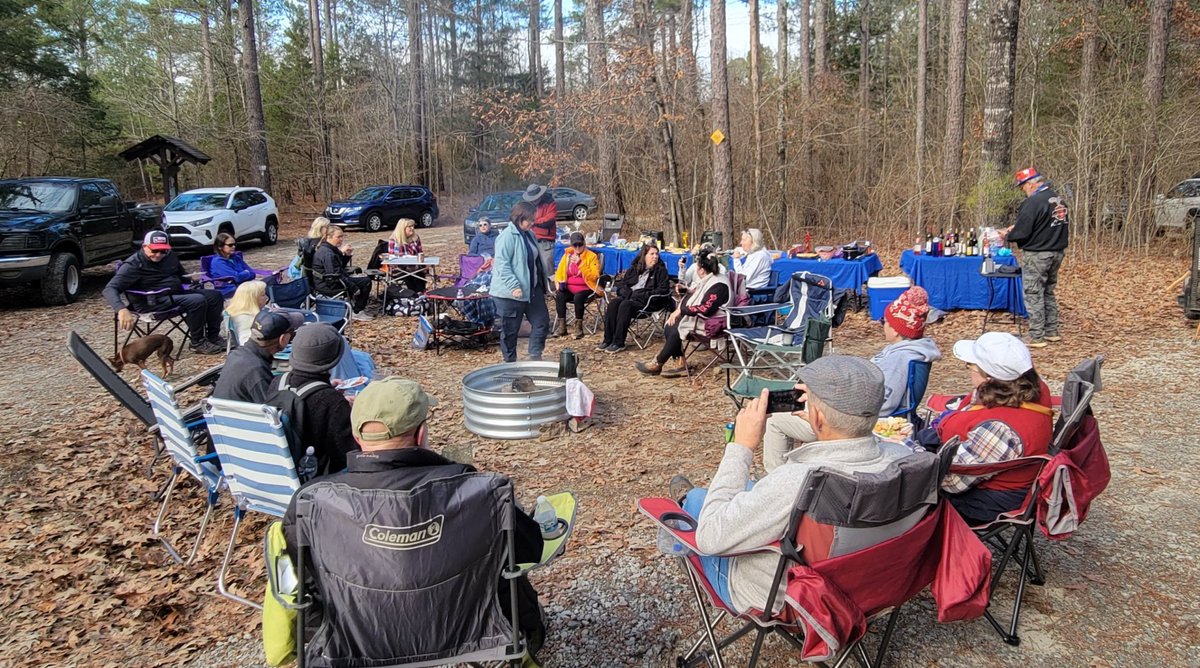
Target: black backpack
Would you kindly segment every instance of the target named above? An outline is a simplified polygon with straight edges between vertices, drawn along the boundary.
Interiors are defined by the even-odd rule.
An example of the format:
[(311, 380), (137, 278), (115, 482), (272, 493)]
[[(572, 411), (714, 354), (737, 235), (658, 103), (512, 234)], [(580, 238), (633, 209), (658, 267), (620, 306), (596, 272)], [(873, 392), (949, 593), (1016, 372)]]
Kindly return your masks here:
[(328, 387), (329, 383), (322, 381), (312, 381), (299, 388), (292, 388), (288, 383), (289, 373), (283, 373), (279, 379), (279, 388), (265, 403), (279, 410), (284, 431), (294, 463), (298, 464), (305, 452), (307, 446), (301, 441), (304, 431), (306, 410), (303, 398), (313, 391), (322, 387)]

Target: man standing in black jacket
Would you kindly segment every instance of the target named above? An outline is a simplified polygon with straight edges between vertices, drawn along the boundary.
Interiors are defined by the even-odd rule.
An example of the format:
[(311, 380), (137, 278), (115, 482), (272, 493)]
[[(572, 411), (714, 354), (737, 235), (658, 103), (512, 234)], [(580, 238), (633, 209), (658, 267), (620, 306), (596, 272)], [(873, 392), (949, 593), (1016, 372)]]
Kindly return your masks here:
[[(118, 325), (126, 332), (134, 326), (137, 316), (132, 308), (139, 310), (165, 310), (174, 306), (182, 307), (189, 332), (192, 350), (200, 354), (217, 354), (225, 352), (225, 341), (221, 334), (224, 299), (219, 291), (204, 289), (183, 290), (185, 273), (177, 256), (171, 251), (170, 238), (164, 231), (157, 230), (146, 233), (141, 249), (122, 263), (116, 273), (103, 290), (103, 297), (117, 313)], [(127, 305), (123, 299), (127, 290), (151, 291), (165, 289), (166, 293), (150, 296)]]
[(1069, 214), (1065, 199), (1055, 192), (1035, 168), (1030, 167), (1017, 172), (1015, 178), (1027, 198), (1018, 207), (1016, 223), (1001, 232), (1005, 240), (1016, 244), (1022, 251), (1021, 265), (1025, 299), (1029, 317), (1030, 337), (1029, 348), (1043, 348), (1050, 342), (1061, 341), (1058, 318), (1058, 305), (1055, 294), (1059, 271), (1069, 239)]
[[(347, 470), (309, 482), (334, 482), (365, 490), (410, 490), (428, 481), (447, 478), (477, 471), (472, 466), (451, 461), (429, 449), (427, 420), (430, 409), (438, 403), (415, 381), (393, 376), (372, 382), (356, 397), (351, 414), (352, 433), (362, 449), (347, 456)], [(517, 589), (519, 625), (526, 635), (532, 654), (543, 645), (545, 631), (536, 592), (525, 576), (515, 579)], [(538, 524), (527, 514), (519, 510), (515, 513), (514, 542), (516, 563), (536, 563), (542, 559), (543, 541)], [(282, 527), (293, 562), (297, 559), (294, 552), (297, 493), (285, 514)], [(507, 616), (509, 594), (507, 581), (502, 578), (497, 596)]]
[(303, 315), (296, 311), (276, 311), (264, 309), (257, 314), (251, 327), (250, 340), (229, 353), (213, 391), (213, 398), (260, 404), (265, 403), (271, 394), (270, 385), (273, 379), (272, 366), (274, 355), (285, 348), (298, 328), (305, 323)]

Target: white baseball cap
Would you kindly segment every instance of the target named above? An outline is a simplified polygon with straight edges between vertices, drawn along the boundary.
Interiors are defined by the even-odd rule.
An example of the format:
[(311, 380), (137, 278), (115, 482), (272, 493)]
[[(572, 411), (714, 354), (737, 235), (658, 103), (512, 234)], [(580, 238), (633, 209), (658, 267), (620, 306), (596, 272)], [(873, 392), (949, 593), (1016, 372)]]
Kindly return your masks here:
[(1012, 334), (1001, 332), (988, 332), (974, 340), (960, 340), (953, 346), (953, 355), (959, 359), (977, 366), (990, 377), (1005, 381), (1013, 381), (1034, 367), (1028, 347)]

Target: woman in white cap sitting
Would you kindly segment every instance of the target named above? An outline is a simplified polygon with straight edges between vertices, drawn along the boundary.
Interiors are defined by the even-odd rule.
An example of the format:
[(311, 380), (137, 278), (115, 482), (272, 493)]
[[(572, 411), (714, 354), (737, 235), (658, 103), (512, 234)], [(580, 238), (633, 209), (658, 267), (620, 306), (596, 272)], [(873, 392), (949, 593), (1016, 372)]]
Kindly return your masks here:
[[(966, 362), (973, 391), (964, 397), (957, 407), (941, 416), (936, 425), (937, 433), (943, 443), (955, 436), (961, 441), (953, 464), (970, 465), (997, 463), (1021, 457), (1047, 454), (1053, 431), (1050, 390), (1034, 369), (1029, 349), (1018, 338), (1008, 333), (988, 332), (977, 339), (957, 341), (953, 349), (954, 356)], [(999, 514), (1020, 508), (1034, 479), (1033, 475), (964, 476), (952, 474), (943, 479), (943, 488), (960, 514), (971, 524), (982, 524), (994, 521)]]

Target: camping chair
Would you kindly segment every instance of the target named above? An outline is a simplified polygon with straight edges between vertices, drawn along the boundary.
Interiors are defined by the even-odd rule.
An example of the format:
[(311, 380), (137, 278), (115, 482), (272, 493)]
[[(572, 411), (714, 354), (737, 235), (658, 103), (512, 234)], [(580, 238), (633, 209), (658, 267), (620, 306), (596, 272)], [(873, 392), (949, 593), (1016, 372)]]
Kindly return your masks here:
[[(567, 530), (561, 537), (546, 541), (538, 564), (516, 564), (514, 526), (517, 507), (510, 479), (493, 473), (471, 473), (428, 481), (410, 490), (365, 490), (322, 480), (304, 487), (295, 497), (294, 566), (295, 602), (281, 589), (280, 560), (267, 559), (271, 604), (299, 610), (295, 623), (297, 667), (343, 665), (429, 666), (490, 661), (519, 665), (528, 652), (527, 640), (517, 625), (507, 621), (518, 619), (517, 587), (513, 586), (504, 604), (497, 600), (500, 579), (513, 580), (561, 555), (574, 521), (574, 498), (566, 493), (550, 499)], [(324, 615), (338, 620), (306, 643), (304, 625), (314, 597), (306, 588), (313, 584)], [(453, 611), (452, 615), (429, 615), (436, 610)], [(380, 624), (379, 619), (404, 621)]]
[[(169, 336), (178, 331), (183, 337), (180, 344), (175, 347), (174, 359), (178, 360), (182, 355), (190, 336), (183, 307), (175, 304), (170, 288), (147, 291), (130, 289), (123, 292), (122, 297), (130, 311), (135, 315), (134, 325), (121, 341), (120, 336), (120, 325), (117, 313), (113, 313), (113, 329), (114, 355), (118, 354), (121, 348), (136, 336), (142, 337), (155, 333), (164, 333)], [(119, 271), (121, 262), (116, 264)], [(158, 332), (165, 327), (166, 332)]]
[[(689, 377), (698, 377), (714, 365), (732, 363), (732, 357), (727, 329), (728, 319), (727, 314), (721, 313), (701, 323), (701, 326), (689, 333), (683, 342), (683, 363)], [(728, 275), (731, 282), (731, 301), (734, 306), (744, 306), (748, 304), (738, 302), (739, 296), (746, 293), (743, 288), (744, 276), (731, 271)], [(693, 374), (691, 360), (704, 349), (711, 352), (710, 359)]]
[(650, 344), (654, 337), (663, 335), (665, 331), (666, 318), (674, 307), (674, 303), (670, 296), (665, 295), (651, 295), (647, 302), (633, 317), (628, 332), (630, 338), (640, 350), (645, 350)]
[(308, 279), (303, 277), (284, 283), (268, 283), (266, 292), (269, 303), (285, 308), (300, 309), (305, 308), (311, 291)]
[[(774, 302), (743, 307), (726, 307), (729, 335), (738, 359), (742, 366), (753, 366), (757, 356), (754, 351), (762, 344), (791, 348), (795, 346), (799, 337), (801, 343), (808, 337), (807, 322), (814, 317), (822, 317), (832, 322), (834, 305), (832, 282), (829, 278), (808, 272), (797, 272), (776, 288)], [(786, 309), (781, 323), (755, 327), (739, 327), (736, 318), (750, 318)]]
[(916, 427), (919, 419), (918, 413), (926, 391), (932, 366), (932, 362), (917, 360), (910, 360), (908, 368), (905, 394), (897, 408), (891, 413), (890, 417), (904, 417)]
[(1040, 475), (1050, 458), (1045, 456), (1028, 456), (997, 463), (951, 466), (950, 473), (971, 476), (989, 476), (989, 480), (1031, 481), (1025, 498), (1020, 508), (999, 515), (993, 522), (972, 527), (980, 540), (1002, 554), (992, 576), (989, 594), (990, 601), (994, 603), (994, 592), (1010, 563), (1018, 562), (1021, 569), (1008, 627), (1002, 627), (993, 614), (990, 605), (984, 615), (993, 628), (1007, 644), (1018, 646), (1020, 641), (1017, 631), (1026, 584), (1043, 585), (1045, 580), (1033, 543)]
[[(772, 589), (762, 610), (738, 611), (720, 597), (705, 575), (695, 537), (696, 522), (673, 499), (639, 499), (639, 509), (686, 546), (689, 552), (681, 559), (703, 623), (701, 632), (688, 651), (677, 659), (676, 666), (725, 666), (721, 650), (752, 631), (757, 633), (748, 666), (756, 666), (765, 636), (775, 633), (800, 651), (801, 661), (836, 660), (839, 667), (852, 655), (865, 666), (880, 665), (885, 658), (902, 605), (939, 577), (948, 564), (940, 562), (947, 545), (973, 569), (955, 570), (963, 589), (971, 593), (958, 609), (941, 598), (950, 592), (934, 587), (943, 621), (971, 616), (981, 611), (982, 593), (989, 571), (988, 554), (945, 501), (938, 501), (939, 457), (930, 453), (920, 453), (894, 461), (882, 473), (851, 475), (817, 468), (799, 491), (781, 541), (733, 555), (711, 555), (736, 558), (756, 551), (779, 554)], [(863, 644), (869, 620), (887, 618), (873, 661)], [(726, 617), (742, 623), (733, 633), (719, 640), (714, 632)], [(784, 606), (774, 613), (781, 584), (786, 585)], [(710, 622), (708, 604), (720, 611)], [(684, 523), (688, 528), (671, 528), (666, 522)]]
[(726, 371), (726, 383), (725, 394), (732, 399), (739, 411), (745, 401), (758, 397), (763, 389), (772, 390), (792, 389), (798, 381), (799, 369), (823, 355), (830, 326), (829, 321), (823, 317), (809, 318), (805, 326), (806, 335), (798, 345), (788, 346), (760, 343), (753, 348), (749, 365), (732, 363), (722, 364), (721, 368)]
[[(212, 512), (216, 505), (223, 482), (216, 454), (200, 455), (198, 444), (202, 442), (204, 433), (189, 426), (176, 400), (175, 388), (148, 370), (142, 370), (141, 374), (159, 429), (156, 436), (175, 464), (152, 529), (152, 535), (160, 540), (173, 560), (184, 565), (189, 565), (194, 561)], [(185, 560), (167, 538), (160, 532), (173, 491), (180, 477), (185, 473), (194, 478), (204, 487), (207, 494), (207, 509), (202, 519), (192, 549)]]
[(271, 406), (209, 398), (203, 402), (203, 409), (215, 449), (219, 457), (226, 484), (234, 503), (234, 523), (218, 577), (218, 590), (222, 596), (246, 605), (261, 609), (260, 605), (231, 592), (225, 582), (241, 522), (247, 512), (259, 512), (278, 518), (282, 517), (292, 496), (300, 485), (279, 410)]
[[(597, 281), (598, 292), (594, 292), (586, 300), (584, 310), (584, 331), (589, 335), (593, 335), (602, 329), (605, 308), (607, 303), (604, 299), (605, 291), (613, 282), (612, 276), (603, 273), (604, 255), (597, 254), (600, 272)], [(575, 320), (573, 303), (569, 302), (567, 305), (565, 321), (568, 328)], [(556, 310), (551, 317), (549, 328), (551, 332), (557, 328), (558, 320)], [(598, 308), (591, 308), (598, 303)]]
[[(203, 283), (211, 286), (215, 289), (219, 289), (219, 286), (229, 285), (233, 283), (233, 277), (213, 277), (211, 274), (211, 266), (216, 255), (206, 255), (200, 257), (200, 270), (199, 281)], [(276, 270), (251, 269), (255, 274), (256, 279), (269, 282), (273, 279), (277, 279), (286, 268), (286, 267)], [(242, 251), (235, 251), (234, 255), (241, 257)]]

